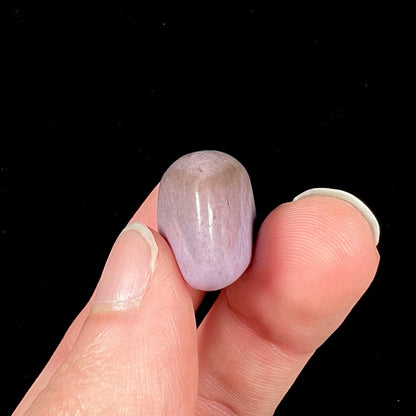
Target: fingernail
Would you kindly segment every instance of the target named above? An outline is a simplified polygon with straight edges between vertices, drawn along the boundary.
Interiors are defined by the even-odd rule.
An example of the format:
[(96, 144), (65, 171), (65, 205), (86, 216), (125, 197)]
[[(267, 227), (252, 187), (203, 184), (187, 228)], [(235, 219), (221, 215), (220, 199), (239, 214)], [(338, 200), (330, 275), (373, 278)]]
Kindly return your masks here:
[(105, 266), (98, 284), (93, 308), (103, 310), (126, 310), (138, 307), (144, 295), (150, 278), (154, 271), (158, 250), (156, 242), (151, 231), (143, 224), (138, 222), (134, 222), (127, 225), (125, 229), (121, 232), (114, 245)]
[(380, 229), (377, 219), (371, 210), (358, 198), (352, 194), (345, 191), (336, 189), (328, 188), (314, 188), (306, 191), (300, 194), (293, 199), (293, 201), (306, 197), (316, 195), (334, 197), (345, 200), (357, 208), (362, 214), (365, 217), (371, 228), (373, 233), (376, 245), (379, 243)]

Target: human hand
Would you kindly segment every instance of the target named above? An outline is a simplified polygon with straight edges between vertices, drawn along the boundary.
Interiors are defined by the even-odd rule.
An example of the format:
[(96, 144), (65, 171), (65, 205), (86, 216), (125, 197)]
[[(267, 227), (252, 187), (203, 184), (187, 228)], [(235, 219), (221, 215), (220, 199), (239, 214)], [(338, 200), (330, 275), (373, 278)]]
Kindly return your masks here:
[(12, 415), (165, 415), (271, 415), (312, 354), (339, 326), (370, 284), (378, 267), (379, 257), (372, 228), (359, 210), (344, 200), (327, 196), (314, 195), (277, 207), (266, 219), (259, 230), (251, 264), (241, 278), (223, 290), (200, 326), (196, 328), (194, 312), (202, 301), (205, 293), (190, 288), (183, 279), (168, 244), (157, 232), (156, 210), (158, 187), (156, 187), (115, 242), (94, 295), (73, 323), (45, 368)]

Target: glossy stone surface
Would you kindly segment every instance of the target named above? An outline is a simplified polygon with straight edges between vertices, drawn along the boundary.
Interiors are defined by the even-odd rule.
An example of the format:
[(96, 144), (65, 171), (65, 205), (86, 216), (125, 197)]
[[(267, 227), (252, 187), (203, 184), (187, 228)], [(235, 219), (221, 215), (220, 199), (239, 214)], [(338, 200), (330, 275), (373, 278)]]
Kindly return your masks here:
[(168, 241), (173, 251), (184, 278), (192, 287), (202, 290), (218, 290), (234, 282), (244, 271), (250, 262), (252, 254), (253, 224), (255, 216), (255, 204), (249, 175), (241, 163), (230, 155), (217, 151), (200, 151), (185, 155), (173, 163), (164, 174), (160, 184), (158, 200), (158, 230)]

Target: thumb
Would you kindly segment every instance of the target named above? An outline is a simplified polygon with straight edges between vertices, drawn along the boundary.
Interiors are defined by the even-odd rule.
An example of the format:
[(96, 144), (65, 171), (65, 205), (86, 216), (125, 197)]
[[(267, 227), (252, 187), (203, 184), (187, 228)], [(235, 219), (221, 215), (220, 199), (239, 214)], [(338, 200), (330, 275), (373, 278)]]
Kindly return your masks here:
[(94, 415), (179, 414), (192, 414), (195, 406), (197, 379), (197, 357), (195, 321), (191, 297), (178, 269), (167, 243), (158, 235), (141, 223), (133, 222), (126, 227), (115, 242), (100, 279), (89, 315), (64, 363), (51, 378), (47, 386), (34, 401), (29, 411), (30, 415), (85, 414)]

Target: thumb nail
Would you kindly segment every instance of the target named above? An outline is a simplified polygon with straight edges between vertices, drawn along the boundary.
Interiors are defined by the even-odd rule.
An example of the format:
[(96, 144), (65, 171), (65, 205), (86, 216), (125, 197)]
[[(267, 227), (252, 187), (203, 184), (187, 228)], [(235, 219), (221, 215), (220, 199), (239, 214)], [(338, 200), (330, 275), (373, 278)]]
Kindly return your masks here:
[(138, 307), (144, 295), (150, 278), (154, 271), (158, 250), (157, 244), (151, 231), (144, 224), (137, 222), (132, 222), (121, 232), (114, 245), (105, 266), (98, 284), (93, 307), (94, 310), (126, 310)]

